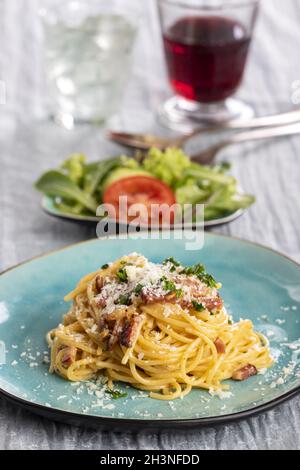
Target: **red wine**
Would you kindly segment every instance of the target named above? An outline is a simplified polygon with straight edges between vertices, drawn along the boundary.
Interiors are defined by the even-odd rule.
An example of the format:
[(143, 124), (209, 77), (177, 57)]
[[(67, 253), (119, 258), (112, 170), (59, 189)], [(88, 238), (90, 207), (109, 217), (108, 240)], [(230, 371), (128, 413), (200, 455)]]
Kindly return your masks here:
[(242, 24), (232, 19), (216, 16), (204, 16), (202, 17), (185, 17), (175, 23), (164, 33), (164, 43), (168, 69), (171, 84), (176, 94), (190, 100), (205, 103), (219, 102), (232, 95), (238, 88), (242, 80), (251, 38), (247, 34)]

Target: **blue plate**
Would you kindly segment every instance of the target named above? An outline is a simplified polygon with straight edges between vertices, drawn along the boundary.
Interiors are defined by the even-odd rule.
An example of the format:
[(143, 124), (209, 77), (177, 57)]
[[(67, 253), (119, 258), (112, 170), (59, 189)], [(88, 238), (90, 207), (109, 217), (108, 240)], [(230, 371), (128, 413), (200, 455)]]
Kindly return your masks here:
[[(279, 254), (263, 247), (239, 240), (206, 233), (204, 248), (197, 251), (187, 251), (186, 240), (175, 240), (177, 232), (173, 232), (170, 240), (157, 239), (167, 234), (156, 234), (156, 239), (100, 239), (78, 244), (35, 259), (3, 273), (0, 278), (0, 355), (4, 363), (0, 368), (0, 392), (8, 399), (42, 415), (72, 423), (83, 423), (121, 430), (139, 428), (186, 427), (232, 420), (250, 415), (269, 408), (296, 394), (300, 388), (300, 269), (298, 264)], [(134, 251), (141, 252), (153, 261), (158, 262), (172, 255), (186, 265), (201, 261), (214, 276), (223, 283), (222, 293), (226, 306), (235, 319), (248, 318), (254, 322), (256, 329), (268, 336), (276, 364), (263, 375), (256, 376), (243, 383), (230, 382), (232, 395), (224, 399), (210, 396), (206, 391), (194, 390), (184, 399), (171, 402), (163, 402), (148, 398), (145, 394), (123, 385), (118, 388), (127, 391), (127, 396), (114, 401), (106, 393), (104, 397), (89, 384), (73, 385), (57, 376), (48, 373), (46, 332), (58, 324), (68, 307), (63, 300), (64, 295), (73, 288), (79, 279), (88, 272), (96, 270), (102, 264)]]

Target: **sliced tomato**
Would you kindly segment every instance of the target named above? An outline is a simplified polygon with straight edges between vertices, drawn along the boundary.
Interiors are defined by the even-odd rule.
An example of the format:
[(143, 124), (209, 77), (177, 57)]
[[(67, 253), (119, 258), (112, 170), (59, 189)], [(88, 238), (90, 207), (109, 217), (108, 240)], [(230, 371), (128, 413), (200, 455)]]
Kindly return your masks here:
[[(174, 208), (170, 210), (170, 207), (176, 203), (176, 198), (171, 188), (161, 181), (153, 177), (149, 176), (138, 175), (120, 179), (110, 185), (105, 191), (103, 197), (103, 202), (108, 205), (108, 210), (109, 216), (114, 217), (119, 221), (123, 221), (128, 220), (129, 222), (138, 218), (141, 223), (151, 223), (160, 225), (165, 222), (174, 223)], [(126, 196), (126, 202), (120, 199), (121, 196)]]

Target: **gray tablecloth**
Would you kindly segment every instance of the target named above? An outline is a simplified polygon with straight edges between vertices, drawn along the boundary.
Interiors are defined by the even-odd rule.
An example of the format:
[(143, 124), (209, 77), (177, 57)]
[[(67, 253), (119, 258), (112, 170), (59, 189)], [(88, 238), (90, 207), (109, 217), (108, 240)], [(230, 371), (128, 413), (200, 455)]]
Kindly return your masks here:
[[(32, 188), (32, 183), (43, 170), (55, 165), (72, 151), (83, 151), (92, 159), (118, 154), (121, 148), (105, 140), (101, 129), (84, 126), (68, 132), (45, 119), (45, 88), (43, 75), (41, 33), (36, 14), (37, 0), (1, 0), (0, 5), (0, 45), (0, 77), (6, 84), (6, 104), (0, 105), (0, 266), (1, 270), (46, 251), (95, 236), (95, 229), (53, 219), (44, 214), (39, 207), (39, 196)], [(300, 447), (300, 398), (295, 398), (271, 411), (240, 422), (181, 433), (174, 432), (151, 434), (139, 434), (100, 432), (68, 426), (43, 419), (9, 404), (0, 398), (0, 448), (5, 449), (230, 449), (295, 449)], [(239, 178), (244, 189), (257, 197), (257, 202), (242, 218), (218, 231), (265, 244), (299, 260), (300, 178), (299, 152), (300, 138), (294, 137), (270, 143), (246, 144), (228, 149), (222, 156), (233, 163), (233, 171)], [(299, 47), (300, 39), (300, 2), (296, 0), (264, 0), (263, 5), (245, 81), (239, 95), (252, 103), (259, 114), (287, 109), (299, 99), (300, 75)], [(123, 128), (135, 130), (158, 130), (155, 115), (156, 108), (170, 93), (166, 80), (154, 0), (143, 0), (145, 13), (135, 54), (135, 66), (118, 121)]]

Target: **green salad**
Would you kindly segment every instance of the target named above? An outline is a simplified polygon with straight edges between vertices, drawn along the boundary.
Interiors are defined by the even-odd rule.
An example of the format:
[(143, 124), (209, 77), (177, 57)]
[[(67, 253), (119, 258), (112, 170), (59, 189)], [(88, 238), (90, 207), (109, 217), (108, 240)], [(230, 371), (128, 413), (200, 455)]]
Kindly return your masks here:
[(160, 181), (172, 191), (178, 204), (205, 204), (205, 220), (211, 220), (227, 216), (238, 210), (249, 207), (256, 200), (253, 196), (244, 194), (239, 192), (237, 180), (228, 173), (230, 165), (226, 163), (209, 166), (202, 165), (192, 162), (182, 150), (173, 147), (163, 151), (153, 147), (142, 161), (126, 156), (89, 163), (83, 154), (74, 154), (64, 161), (58, 169), (49, 170), (41, 176), (35, 184), (36, 189), (53, 199), (57, 209), (64, 213), (79, 215), (95, 215), (97, 207), (103, 202), (103, 198), (107, 189), (117, 182), (134, 177), (151, 177)]

